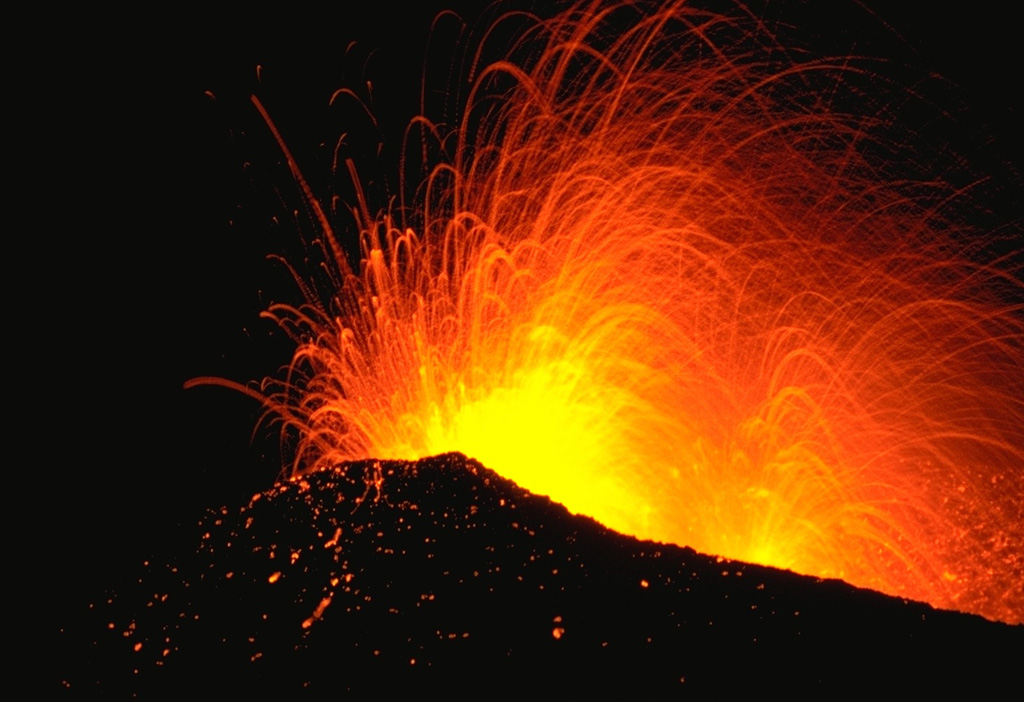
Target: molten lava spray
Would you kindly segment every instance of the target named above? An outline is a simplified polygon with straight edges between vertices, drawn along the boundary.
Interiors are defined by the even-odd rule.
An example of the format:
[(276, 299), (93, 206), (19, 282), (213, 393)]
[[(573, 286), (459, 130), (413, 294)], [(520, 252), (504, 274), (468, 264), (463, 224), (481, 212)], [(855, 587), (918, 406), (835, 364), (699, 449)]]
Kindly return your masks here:
[[(326, 296), (292, 263), (305, 303), (272, 305), (267, 313), (299, 342), (288, 376), (259, 390), (270, 411), (283, 420), (296, 474), (363, 457), (410, 459), (459, 450), (521, 484), (624, 533), (852, 583), (1010, 622), (1024, 621), (1024, 324), (1020, 227), (980, 228), (971, 191), (932, 171), (922, 181), (919, 155), (897, 145), (921, 143), (907, 96), (875, 98), (886, 75), (870, 61), (821, 59), (792, 49), (740, 6), (724, 17), (681, 2), (659, 9), (600, 1), (579, 4), (548, 20), (511, 13), (500, 17), (468, 59), (456, 129), (418, 118), (407, 131), (401, 200), (377, 212), (340, 145), (337, 168), (355, 184), (348, 212), (339, 217), (312, 192), (260, 102), (254, 99), (284, 150), (317, 230), (308, 247), (334, 289)], [(332, 225), (355, 218), (362, 258), (356, 267)], [(507, 34), (515, 37), (503, 60), (487, 63), (487, 47)]]

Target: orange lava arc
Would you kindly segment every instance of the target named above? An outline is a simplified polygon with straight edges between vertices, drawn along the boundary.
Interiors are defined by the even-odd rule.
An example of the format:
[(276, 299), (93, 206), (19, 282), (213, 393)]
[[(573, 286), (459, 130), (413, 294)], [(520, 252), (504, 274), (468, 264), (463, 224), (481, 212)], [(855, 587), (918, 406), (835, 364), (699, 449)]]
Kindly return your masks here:
[(648, 13), (635, 4), (584, 2), (549, 20), (504, 14), (482, 42), (512, 26), (518, 38), (501, 61), (472, 61), (458, 126), (450, 129), (420, 117), (409, 127), (406, 154), (428, 174), (398, 206), (373, 211), (351, 161), (338, 157), (355, 185), (349, 208), (361, 241), (361, 264), (352, 267), (332, 226), (340, 219), (310, 189), (267, 116), (306, 200), (333, 293), (327, 300), (293, 267), (305, 303), (272, 305), (266, 312), (299, 342), (288, 374), (259, 391), (294, 443), (294, 473), (366, 457), (412, 459), (459, 450), (506, 476), (620, 532), (851, 583), (1009, 622), (1024, 621), (1024, 289), (1019, 225), (980, 230), (971, 191), (908, 169), (923, 159), (896, 142), (922, 140), (894, 102), (871, 98), (886, 82), (876, 63), (791, 52), (740, 7), (726, 17), (680, 3)]

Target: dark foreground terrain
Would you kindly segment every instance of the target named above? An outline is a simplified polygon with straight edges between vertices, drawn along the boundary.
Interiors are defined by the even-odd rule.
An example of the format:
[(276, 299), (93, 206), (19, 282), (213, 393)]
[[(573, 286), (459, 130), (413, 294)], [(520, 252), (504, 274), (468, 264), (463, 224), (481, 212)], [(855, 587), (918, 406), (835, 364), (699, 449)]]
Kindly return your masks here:
[(243, 506), (210, 511), (194, 529), (184, 528), (180, 551), (151, 559), (62, 621), (57, 637), (57, 682), (74, 694), (147, 699), (185, 695), (299, 693), (318, 698), (423, 693), (461, 698), (600, 698), (731, 697), (777, 690), (788, 696), (923, 693), (1018, 691), (1024, 627), (1013, 627), (783, 571), (705, 556), (688, 549), (627, 538), (521, 489), (473, 461), (453, 454), (413, 463), (364, 462), (279, 485)]

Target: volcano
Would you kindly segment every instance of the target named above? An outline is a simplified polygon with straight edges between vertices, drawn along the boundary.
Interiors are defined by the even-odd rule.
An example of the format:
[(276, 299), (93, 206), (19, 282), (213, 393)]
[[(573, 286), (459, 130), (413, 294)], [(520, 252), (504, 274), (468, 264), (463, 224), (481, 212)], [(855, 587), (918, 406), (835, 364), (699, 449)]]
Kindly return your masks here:
[(622, 536), (521, 488), (459, 453), (412, 462), (372, 461), (352, 463), (280, 483), (243, 504), (210, 510), (182, 533), (176, 552), (151, 556), (93, 601), (58, 636), (58, 675), (71, 692), (147, 699), (188, 694), (304, 694), (314, 698), (403, 694), (600, 699), (733, 696), (774, 692), (790, 695), (997, 693), (1019, 686), (1017, 658), (1024, 642), (1024, 627), (991, 622), (827, 580), (700, 554), (689, 549)]
[[(300, 53), (281, 37), (280, 17), (181, 28), (190, 48), (115, 44), (73, 88), (74, 104), (108, 106), (81, 113), (91, 139), (58, 142), (83, 153), (46, 162), (89, 165), (61, 197), (82, 196), (40, 257), (64, 304), (38, 314), (49, 379), (33, 409), (43, 432), (33, 445), (59, 466), (56, 505), (37, 495), (55, 529), (37, 549), (49, 562), (46, 643), (57, 647), (56, 683), (74, 693), (153, 696), (202, 690), (335, 694), (436, 690), (467, 694), (603, 697), (724, 696), (767, 689), (806, 694), (895, 690), (942, 693), (1010, 689), (1022, 629), (940, 609), (954, 606), (1016, 623), (1021, 617), (1022, 366), (1019, 93), (1005, 90), (998, 67), (1013, 62), (1008, 26), (985, 14), (912, 16), (912, 9), (836, 16), (805, 3), (709, 3), (582, 5), (556, 22), (513, 11), (541, 43), (475, 63), (466, 50), (417, 77), (423, 41), (443, 44), (454, 15), (426, 33), (436, 7), (384, 21), (382, 8), (302, 27)], [(424, 204), (435, 225), (465, 202), (494, 261), (515, 265), (458, 269), (484, 293), (464, 300), (439, 282), (430, 337), (417, 336), (413, 304), (445, 268), (429, 255), (408, 266), (401, 246), (437, 244), (439, 228), (393, 228), (385, 216), (403, 175), (374, 171), (374, 159), (397, 158), (410, 118), (424, 114), (477, 148), (439, 162), (484, 186)], [(548, 479), (570, 458), (586, 467), (630, 465), (601, 502), (620, 518), (637, 516), (645, 502), (684, 522), (681, 530), (624, 536), (508, 482), (503, 458)], [(776, 529), (721, 529), (746, 520), (794, 485), (787, 524), (815, 537), (820, 516), (834, 528), (817, 555), (840, 555), (810, 577), (704, 553), (744, 554), (786, 568), (813, 551)], [(496, 412), (520, 378), (530, 395), (596, 377), (609, 382), (583, 399), (621, 399), (557, 413), (593, 451), (577, 451), (535, 405), (518, 403), (526, 423), (505, 424)], [(543, 90), (490, 93), (467, 108), (465, 73), (506, 58)], [(352, 87), (375, 111), (369, 140), (356, 139), (360, 121), (326, 108), (339, 85)], [(858, 583), (893, 582), (890, 593), (935, 593), (932, 607), (835, 581), (863, 559), (872, 566)], [(977, 113), (947, 106), (931, 68), (960, 82)], [(322, 369), (354, 347), (367, 361), (350, 378), (305, 372)], [(603, 102), (611, 85), (644, 120), (626, 122)], [(482, 423), (500, 430), (491, 455), (465, 440)], [(680, 456), (707, 469), (707, 481), (672, 474)], [(574, 512), (587, 473), (564, 471), (578, 480), (559, 496)], [(304, 304), (328, 311), (292, 340)], [(212, 376), (252, 392), (181, 387)], [(267, 429), (267, 410), (292, 423), (279, 444)], [(602, 24), (584, 10), (609, 6), (630, 21)], [(619, 240), (610, 227), (625, 210), (642, 214)], [(422, 273), (383, 287), (373, 268)], [(481, 248), (454, 235), (459, 261), (473, 263)], [(669, 178), (668, 170), (697, 160), (716, 168)], [(347, 250), (325, 255), (331, 225)], [(624, 140), (591, 143), (595, 124)], [(679, 194), (703, 197), (677, 219)], [(102, 223), (105, 236), (81, 236), (83, 222)], [(615, 185), (590, 201), (585, 182)], [(738, 481), (767, 467), (776, 481)], [(616, 363), (589, 366), (610, 345)], [(579, 286), (541, 298), (563, 278)], [(544, 304), (518, 309), (524, 289)], [(545, 36), (579, 38), (547, 50)], [(599, 229), (602, 257), (585, 250)], [(469, 313), (450, 324), (456, 298)], [(811, 483), (786, 478), (796, 464)], [(541, 374), (521, 372), (539, 356)], [(422, 460), (365, 462), (363, 456)]]

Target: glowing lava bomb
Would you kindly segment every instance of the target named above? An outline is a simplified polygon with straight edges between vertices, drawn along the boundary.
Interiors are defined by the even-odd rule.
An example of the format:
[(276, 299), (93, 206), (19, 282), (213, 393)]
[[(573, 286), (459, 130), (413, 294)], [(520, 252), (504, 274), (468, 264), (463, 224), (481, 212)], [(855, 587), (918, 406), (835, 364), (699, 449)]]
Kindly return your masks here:
[[(304, 302), (272, 305), (267, 311), (298, 343), (288, 374), (253, 392), (282, 423), (294, 475), (365, 457), (411, 459), (459, 450), (525, 487), (627, 534), (825, 577), (1010, 622), (1024, 621), (1024, 293), (1020, 226), (979, 227), (975, 194), (921, 159), (929, 145), (911, 121), (920, 106), (887, 84), (884, 63), (804, 52), (739, 6), (723, 16), (682, 2), (663, 7), (600, 1), (576, 5), (550, 19), (504, 14), (468, 51), (458, 125), (451, 127), (420, 118), (410, 125), (398, 203), (377, 209), (339, 143), (336, 170), (355, 184), (346, 211), (313, 192), (258, 99), (253, 100), (272, 129), (303, 192), (313, 228), (306, 235), (313, 274), (290, 263)], [(510, 33), (518, 37), (501, 60), (486, 62), (493, 41)], [(361, 261), (348, 261), (357, 235)]]

